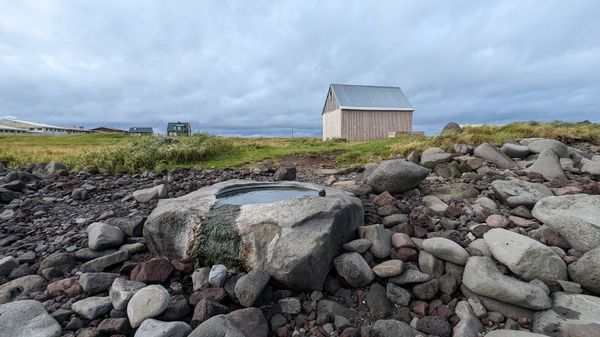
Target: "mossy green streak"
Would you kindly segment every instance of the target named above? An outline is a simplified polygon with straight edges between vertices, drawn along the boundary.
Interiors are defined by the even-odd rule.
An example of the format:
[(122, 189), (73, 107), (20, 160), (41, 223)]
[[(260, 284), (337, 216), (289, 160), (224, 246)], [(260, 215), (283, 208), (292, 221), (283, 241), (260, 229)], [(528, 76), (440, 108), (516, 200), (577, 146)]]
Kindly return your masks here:
[(234, 205), (217, 204), (208, 212), (208, 217), (202, 224), (201, 229), (195, 242), (195, 250), (194, 254), (201, 265), (208, 266), (216, 264), (223, 264), (231, 268), (241, 266), (240, 253), (240, 238), (235, 228), (235, 219), (239, 216), (240, 206)]

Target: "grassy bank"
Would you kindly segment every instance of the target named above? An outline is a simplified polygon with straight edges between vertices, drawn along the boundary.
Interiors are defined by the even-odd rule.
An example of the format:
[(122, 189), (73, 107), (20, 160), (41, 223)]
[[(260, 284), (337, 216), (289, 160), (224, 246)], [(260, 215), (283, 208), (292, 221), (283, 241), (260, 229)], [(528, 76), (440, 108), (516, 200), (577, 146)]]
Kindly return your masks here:
[(236, 167), (266, 159), (277, 159), (288, 155), (337, 153), (337, 165), (342, 166), (377, 161), (397, 155), (406, 155), (414, 150), (418, 151), (433, 146), (448, 148), (455, 143), (479, 144), (485, 142), (500, 144), (509, 140), (531, 137), (542, 137), (563, 139), (572, 138), (600, 142), (600, 125), (587, 122), (577, 123), (524, 123), (513, 123), (500, 127), (487, 126), (477, 127), (466, 127), (461, 134), (445, 134), (433, 137), (419, 136), (385, 139), (366, 142), (323, 141), (310, 138), (231, 138), (203, 135), (176, 138), (158, 137), (147, 137), (141, 138), (124, 135), (93, 134), (89, 135), (55, 136), (0, 136), (0, 162), (13, 166), (23, 166), (33, 163), (57, 160), (65, 163), (74, 170), (79, 170), (94, 167), (104, 171), (135, 172), (152, 169), (168, 169), (201, 165), (205, 167)]

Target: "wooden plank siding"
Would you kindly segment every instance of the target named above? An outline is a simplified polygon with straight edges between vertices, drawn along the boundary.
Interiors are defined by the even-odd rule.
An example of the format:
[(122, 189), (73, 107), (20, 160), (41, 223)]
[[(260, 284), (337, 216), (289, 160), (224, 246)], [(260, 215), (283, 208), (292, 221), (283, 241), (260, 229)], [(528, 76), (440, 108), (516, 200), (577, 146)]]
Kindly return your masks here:
[(341, 117), (341, 109), (331, 111), (323, 113), (323, 140), (342, 138), (341, 125), (342, 118)]
[(405, 132), (412, 132), (412, 111), (395, 111), (377, 110), (373, 111), (365, 110), (353, 110), (341, 109), (341, 123), (340, 137), (349, 141), (362, 141), (386, 138), (390, 132), (398, 131)]
[(323, 111), (324, 112), (330, 112), (336, 110), (340, 108), (338, 103), (331, 89), (328, 92), (328, 93)]

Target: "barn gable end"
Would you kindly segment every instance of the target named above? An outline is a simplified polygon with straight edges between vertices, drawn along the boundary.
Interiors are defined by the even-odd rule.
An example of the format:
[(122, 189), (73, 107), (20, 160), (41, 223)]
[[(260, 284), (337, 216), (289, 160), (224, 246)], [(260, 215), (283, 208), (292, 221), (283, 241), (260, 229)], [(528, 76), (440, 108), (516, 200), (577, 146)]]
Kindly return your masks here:
[(393, 132), (408, 133), (412, 132), (412, 115), (414, 110), (399, 87), (368, 86), (354, 85), (330, 84), (322, 113), (323, 123), (323, 140), (340, 138), (350, 141), (360, 141), (384, 138)]

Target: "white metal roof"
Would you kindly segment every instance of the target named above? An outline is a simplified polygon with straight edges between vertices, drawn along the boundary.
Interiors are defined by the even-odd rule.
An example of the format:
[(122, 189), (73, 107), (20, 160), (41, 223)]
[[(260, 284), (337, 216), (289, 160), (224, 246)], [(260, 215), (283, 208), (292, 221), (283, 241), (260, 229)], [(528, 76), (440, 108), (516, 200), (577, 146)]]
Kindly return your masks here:
[(331, 88), (341, 109), (372, 110), (387, 110), (410, 111), (414, 111), (414, 109), (410, 104), (402, 91), (400, 87), (380, 86), (353, 85), (341, 84), (331, 84)]
[(2, 125), (0, 125), (0, 129), (4, 130), (21, 131), (27, 132), (30, 130), (19, 128), (13, 127)]
[(33, 127), (56, 128), (57, 129), (64, 129), (64, 127), (46, 124), (34, 122), (32, 122), (20, 120), (9, 118), (3, 118), (1, 119), (0, 120), (0, 124), (4, 121), (13, 122), (23, 124), (27, 124)]

